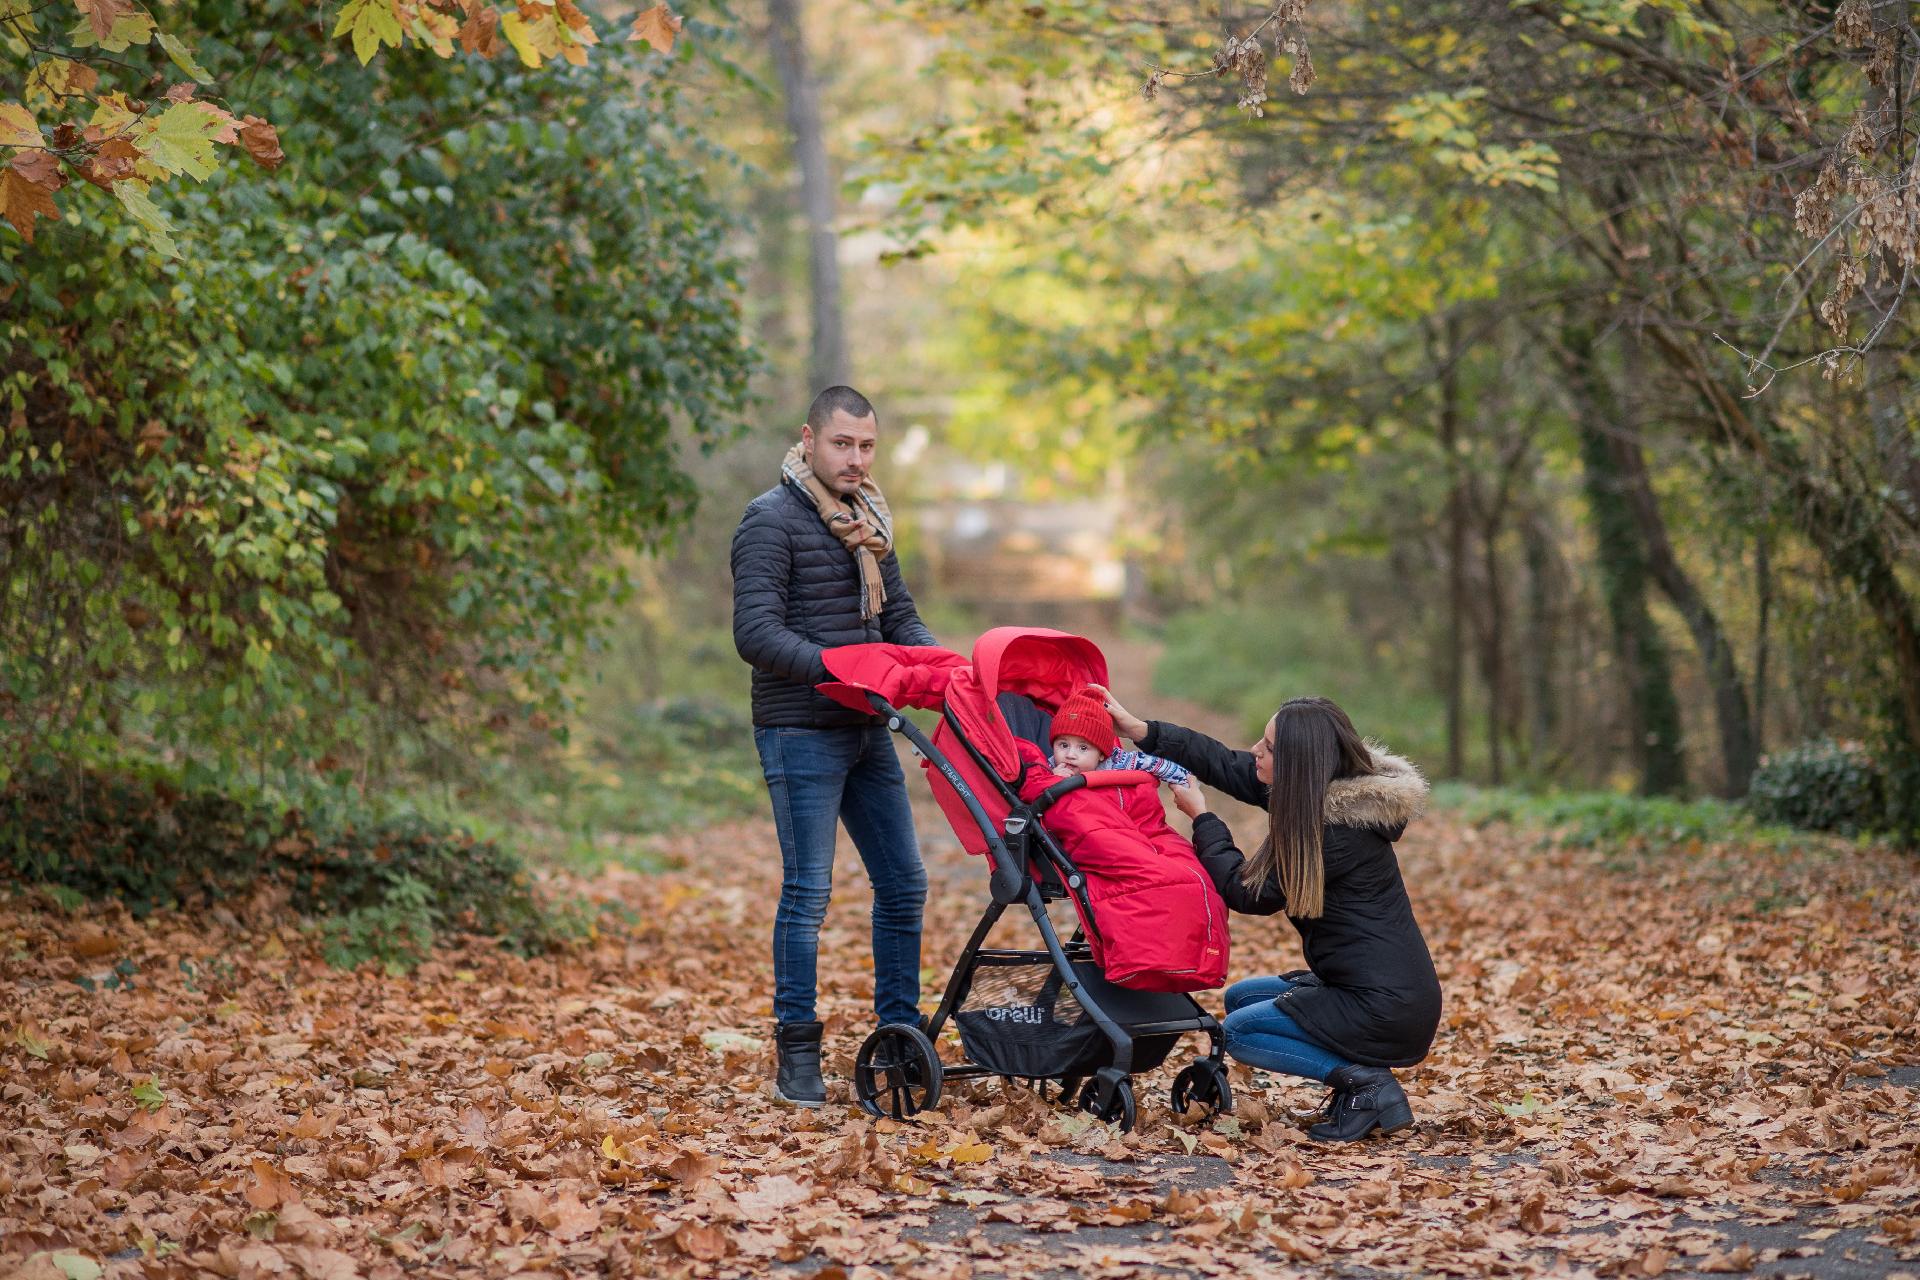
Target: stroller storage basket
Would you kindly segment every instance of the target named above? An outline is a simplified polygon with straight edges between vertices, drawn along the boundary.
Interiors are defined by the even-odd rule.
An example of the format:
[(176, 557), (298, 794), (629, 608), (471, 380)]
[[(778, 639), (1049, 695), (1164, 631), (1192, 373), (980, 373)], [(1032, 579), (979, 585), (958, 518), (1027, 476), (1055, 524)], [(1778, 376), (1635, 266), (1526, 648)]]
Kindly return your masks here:
[(1090, 1074), (1111, 1057), (1108, 1039), (1064, 984), (1058, 971), (1049, 963), (981, 958), (963, 1005), (952, 1015), (969, 1058), (997, 1074), (1032, 1078)]
[[(1112, 1062), (1112, 1044), (1050, 963), (981, 956), (960, 1007), (952, 1014), (968, 1058), (996, 1074), (1027, 1078), (1085, 1076)], [(1074, 962), (1075, 979), (1096, 998), (1122, 997), (1137, 1021), (1176, 1020), (1193, 1015), (1192, 1003), (1182, 996), (1135, 992), (1112, 986), (1091, 961)], [(1151, 1070), (1165, 1060), (1179, 1039), (1179, 1035), (1145, 1035), (1134, 1041), (1134, 1072)]]

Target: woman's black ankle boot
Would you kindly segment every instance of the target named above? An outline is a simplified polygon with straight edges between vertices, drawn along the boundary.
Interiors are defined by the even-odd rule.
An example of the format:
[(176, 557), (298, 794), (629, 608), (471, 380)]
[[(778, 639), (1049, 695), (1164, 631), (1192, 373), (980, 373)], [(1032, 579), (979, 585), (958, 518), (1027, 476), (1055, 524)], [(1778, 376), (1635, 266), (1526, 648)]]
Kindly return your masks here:
[(805, 1107), (820, 1107), (826, 1102), (826, 1091), (820, 1068), (823, 1027), (819, 1021), (781, 1023), (776, 1030), (777, 1063), (776, 1096), (793, 1105)]
[(1412, 1124), (1412, 1113), (1407, 1097), (1390, 1069), (1351, 1065), (1335, 1069), (1325, 1082), (1336, 1091), (1326, 1120), (1311, 1127), (1307, 1135), (1319, 1141), (1358, 1141), (1377, 1129), (1384, 1133), (1392, 1133)]

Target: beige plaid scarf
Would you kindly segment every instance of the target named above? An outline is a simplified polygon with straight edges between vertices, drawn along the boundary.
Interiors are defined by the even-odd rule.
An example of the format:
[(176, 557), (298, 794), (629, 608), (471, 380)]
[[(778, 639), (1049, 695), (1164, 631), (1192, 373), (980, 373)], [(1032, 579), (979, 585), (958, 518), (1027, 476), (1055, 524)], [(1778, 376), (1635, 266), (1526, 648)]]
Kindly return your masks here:
[[(851, 499), (844, 500), (822, 483), (805, 457), (802, 443), (795, 443), (782, 461), (782, 475), (811, 498), (821, 519), (849, 548), (859, 565), (863, 585), (862, 620), (876, 617), (887, 599), (879, 562), (893, 547), (893, 534), (889, 508), (878, 486), (869, 477)], [(856, 528), (855, 512), (866, 516), (865, 533)]]

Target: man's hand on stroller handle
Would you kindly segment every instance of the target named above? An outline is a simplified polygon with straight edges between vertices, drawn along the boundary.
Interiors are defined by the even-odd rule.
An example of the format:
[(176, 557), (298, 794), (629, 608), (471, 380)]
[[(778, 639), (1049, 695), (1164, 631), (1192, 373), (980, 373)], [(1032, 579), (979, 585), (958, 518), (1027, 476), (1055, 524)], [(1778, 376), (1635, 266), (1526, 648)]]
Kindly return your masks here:
[(1118, 702), (1106, 687), (1096, 684), (1089, 684), (1088, 689), (1103, 698), (1104, 708), (1111, 717), (1115, 731), (1121, 736), (1136, 742), (1146, 736), (1148, 727), (1145, 721), (1134, 715)]

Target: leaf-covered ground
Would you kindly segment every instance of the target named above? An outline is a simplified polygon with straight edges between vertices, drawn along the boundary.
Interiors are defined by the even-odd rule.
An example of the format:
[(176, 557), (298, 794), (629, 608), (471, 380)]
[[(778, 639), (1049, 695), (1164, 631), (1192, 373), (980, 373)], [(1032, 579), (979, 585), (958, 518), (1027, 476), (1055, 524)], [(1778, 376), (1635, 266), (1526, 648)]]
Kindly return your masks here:
[[(1394, 1139), (1332, 1149), (1311, 1144), (1285, 1118), (1319, 1091), (1236, 1071), (1237, 1117), (1191, 1126), (1168, 1114), (1166, 1086), (1185, 1053), (1141, 1081), (1142, 1124), (1128, 1137), (996, 1083), (957, 1088), (923, 1124), (874, 1122), (845, 1105), (797, 1113), (769, 1100), (769, 931), (778, 867), (769, 823), (748, 822), (666, 842), (683, 869), (658, 877), (609, 873), (589, 890), (631, 910), (633, 921), (566, 955), (526, 961), (475, 943), (404, 977), (330, 971), (295, 923), (242, 909), (132, 921), (97, 909), (70, 916), (14, 898), (0, 908), (0, 1274), (301, 1276), (324, 1280), (409, 1274), (963, 1276), (1346, 1273), (1662, 1275), (1704, 1271), (1827, 1276), (1920, 1273), (1920, 947), (1920, 887), (1913, 862), (1892, 854), (1696, 849), (1614, 855), (1542, 846), (1535, 837), (1439, 817), (1420, 823), (1400, 849), (1447, 991), (1446, 1021), (1431, 1060), (1404, 1075), (1419, 1123)], [(870, 1019), (864, 885), (849, 849), (824, 941), (829, 1055), (842, 1079)], [(982, 907), (984, 877), (926, 810), (921, 823), (935, 880), (925, 951), (931, 993)], [(1245, 920), (1236, 935), (1236, 974), (1292, 968), (1298, 955), (1286, 926)]]

